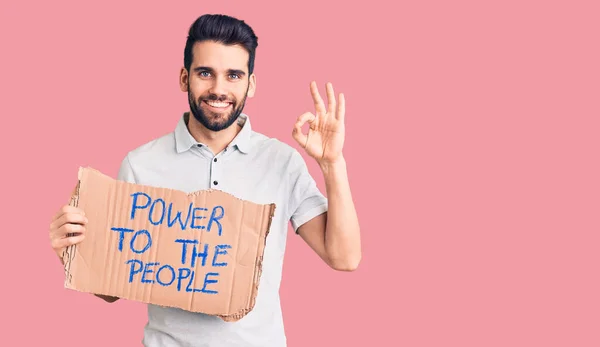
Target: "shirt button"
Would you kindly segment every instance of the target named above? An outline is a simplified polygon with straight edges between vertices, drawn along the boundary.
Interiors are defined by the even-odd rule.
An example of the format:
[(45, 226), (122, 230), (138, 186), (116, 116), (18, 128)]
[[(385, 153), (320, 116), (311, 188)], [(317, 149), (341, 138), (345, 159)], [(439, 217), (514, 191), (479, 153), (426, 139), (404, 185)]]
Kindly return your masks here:
[(214, 158), (214, 162), (217, 162), (217, 158)]
[(218, 185), (218, 181), (213, 181), (213, 183), (214, 185)]

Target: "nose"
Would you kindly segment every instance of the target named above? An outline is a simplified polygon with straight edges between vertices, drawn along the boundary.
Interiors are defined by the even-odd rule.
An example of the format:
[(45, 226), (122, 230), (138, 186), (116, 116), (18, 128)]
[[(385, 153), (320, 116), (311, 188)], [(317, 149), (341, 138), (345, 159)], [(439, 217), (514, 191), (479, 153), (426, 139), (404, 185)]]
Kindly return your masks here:
[(222, 99), (226, 99), (227, 97), (227, 83), (222, 77), (218, 77), (213, 80), (213, 83), (209, 91), (209, 92), (217, 97), (217, 98)]

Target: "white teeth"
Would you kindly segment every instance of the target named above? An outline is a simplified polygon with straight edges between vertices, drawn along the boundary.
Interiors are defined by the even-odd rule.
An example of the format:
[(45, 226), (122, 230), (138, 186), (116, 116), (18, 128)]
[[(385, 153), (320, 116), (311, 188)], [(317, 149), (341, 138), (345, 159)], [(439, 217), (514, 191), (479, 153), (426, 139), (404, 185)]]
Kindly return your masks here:
[(226, 102), (218, 102), (210, 101), (206, 101), (210, 106), (218, 108), (224, 108), (230, 105)]

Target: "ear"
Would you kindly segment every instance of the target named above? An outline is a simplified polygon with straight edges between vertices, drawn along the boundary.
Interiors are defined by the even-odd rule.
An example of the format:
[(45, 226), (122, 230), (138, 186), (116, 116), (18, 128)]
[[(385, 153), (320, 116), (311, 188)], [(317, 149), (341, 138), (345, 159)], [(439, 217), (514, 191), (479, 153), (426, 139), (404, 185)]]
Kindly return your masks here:
[(256, 89), (256, 77), (254, 73), (250, 75), (249, 80), (249, 86), (247, 96), (248, 97), (250, 98), (253, 97)]
[(189, 77), (189, 75), (185, 67), (182, 67), (180, 73), (180, 78), (179, 82), (181, 91), (186, 92), (188, 91)]

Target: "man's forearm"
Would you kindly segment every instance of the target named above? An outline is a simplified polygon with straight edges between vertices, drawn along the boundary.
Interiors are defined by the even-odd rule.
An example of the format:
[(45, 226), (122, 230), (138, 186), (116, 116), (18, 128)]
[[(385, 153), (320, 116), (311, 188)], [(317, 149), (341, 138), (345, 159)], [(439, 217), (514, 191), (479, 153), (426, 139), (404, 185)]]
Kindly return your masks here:
[(320, 166), (324, 176), (328, 201), (327, 222), (325, 236), (325, 244), (326, 252), (332, 267), (341, 270), (350, 271), (356, 269), (361, 259), (360, 229), (357, 215), (351, 194), (345, 159), (343, 157), (335, 163), (321, 163)]

